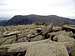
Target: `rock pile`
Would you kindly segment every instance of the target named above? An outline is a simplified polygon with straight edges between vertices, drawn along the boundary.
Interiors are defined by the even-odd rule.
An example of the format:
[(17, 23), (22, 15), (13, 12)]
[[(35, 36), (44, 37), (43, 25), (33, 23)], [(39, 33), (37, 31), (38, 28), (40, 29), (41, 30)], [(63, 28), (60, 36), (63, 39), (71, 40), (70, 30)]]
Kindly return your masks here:
[[(9, 31), (9, 29), (6, 34), (6, 30), (3, 34), (3, 37), (0, 37), (0, 56), (5, 56), (3, 55), (12, 56), (74, 56), (75, 50), (75, 43), (74, 45), (75, 41), (75, 28), (72, 26), (71, 25), (69, 26), (66, 25), (61, 27), (57, 26), (49, 25), (48, 26), (42, 25), (29, 25), (25, 26), (15, 26), (15, 30), (16, 29), (14, 32), (14, 26), (12, 27), (10, 27), (13, 31)], [(17, 28), (18, 27), (20, 28)], [(22, 27), (24, 28), (21, 28)]]

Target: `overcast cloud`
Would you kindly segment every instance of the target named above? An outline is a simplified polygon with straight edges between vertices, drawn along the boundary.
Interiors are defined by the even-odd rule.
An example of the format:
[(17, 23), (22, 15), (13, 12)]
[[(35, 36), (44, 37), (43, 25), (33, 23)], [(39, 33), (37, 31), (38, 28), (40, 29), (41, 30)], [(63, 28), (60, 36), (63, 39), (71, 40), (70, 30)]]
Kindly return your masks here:
[(17, 15), (25, 15), (32, 14), (45, 15), (56, 15), (65, 17), (74, 18), (75, 18), (75, 1), (73, 0), (0, 0), (0, 17), (5, 17)]

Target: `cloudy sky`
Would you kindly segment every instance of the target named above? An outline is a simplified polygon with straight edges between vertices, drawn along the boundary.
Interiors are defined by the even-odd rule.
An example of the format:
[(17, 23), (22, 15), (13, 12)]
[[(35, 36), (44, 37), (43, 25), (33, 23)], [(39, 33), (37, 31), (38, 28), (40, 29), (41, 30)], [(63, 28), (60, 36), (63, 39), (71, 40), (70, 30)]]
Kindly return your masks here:
[(45, 15), (54, 15), (63, 16), (64, 17), (75, 18), (75, 0), (0, 0), (0, 17), (7, 17), (11, 16), (11, 17), (15, 15), (25, 15), (32, 14)]

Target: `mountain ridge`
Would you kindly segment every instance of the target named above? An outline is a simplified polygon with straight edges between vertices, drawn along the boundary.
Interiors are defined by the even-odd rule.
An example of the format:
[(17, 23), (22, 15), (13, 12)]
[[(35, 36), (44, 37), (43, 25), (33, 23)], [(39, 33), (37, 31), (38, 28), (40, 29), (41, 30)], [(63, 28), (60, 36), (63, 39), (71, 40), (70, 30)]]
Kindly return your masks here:
[[(60, 25), (67, 24), (75, 24), (75, 20), (73, 19), (62, 17), (55, 15), (47, 15), (49, 16), (39, 15), (32, 14), (30, 15), (16, 15), (14, 16), (5, 23), (5, 25), (20, 25), (27, 24), (40, 23), (40, 24), (43, 23), (49, 24), (52, 23), (55, 25)], [(59, 23), (60, 23), (61, 24), (59, 24)]]

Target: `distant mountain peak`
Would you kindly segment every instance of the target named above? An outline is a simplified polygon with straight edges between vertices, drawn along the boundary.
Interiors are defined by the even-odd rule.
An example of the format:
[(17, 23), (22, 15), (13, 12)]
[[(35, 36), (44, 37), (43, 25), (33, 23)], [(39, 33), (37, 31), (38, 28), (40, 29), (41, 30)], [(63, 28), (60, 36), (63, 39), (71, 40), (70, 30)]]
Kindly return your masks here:
[(22, 24), (20, 25), (25, 24), (39, 23), (44, 23), (48, 24), (53, 23), (54, 25), (58, 25), (69, 24), (75, 24), (75, 21), (72, 20), (68, 18), (62, 17), (55, 15), (46, 15), (48, 16), (41, 15), (32, 14), (28, 15), (16, 15), (9, 20), (7, 21), (6, 25), (17, 25)]

